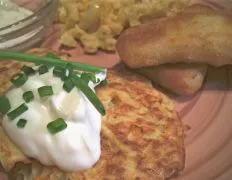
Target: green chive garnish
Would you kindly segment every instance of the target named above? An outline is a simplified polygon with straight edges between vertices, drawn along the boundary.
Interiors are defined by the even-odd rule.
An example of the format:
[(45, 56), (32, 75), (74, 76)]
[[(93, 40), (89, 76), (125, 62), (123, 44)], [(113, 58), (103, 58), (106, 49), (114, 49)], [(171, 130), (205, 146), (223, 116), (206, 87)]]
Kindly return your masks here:
[(23, 104), (22, 104), (14, 110), (8, 113), (7, 116), (12, 120), (13, 120), (28, 110), (28, 108), (24, 102)]
[(62, 77), (62, 75), (64, 67), (59, 66), (55, 66), (53, 70), (53, 75), (57, 77)]
[(64, 68), (62, 72), (61, 79), (62, 80), (64, 81), (65, 80), (69, 77), (69, 70)]
[(101, 115), (105, 115), (105, 110), (103, 105), (100, 100), (99, 100), (97, 96), (88, 85), (87, 83), (77, 76), (73, 76), (72, 79), (72, 80), (76, 87), (82, 91), (86, 96), (89, 100), (100, 113)]
[(53, 95), (53, 91), (52, 86), (44, 86), (39, 88), (38, 87), (38, 92), (40, 96), (40, 97), (44, 97)]
[(16, 87), (20, 87), (21, 86), (28, 80), (28, 76), (26, 74), (22, 73), (18, 73), (14, 75), (13, 75), (11, 79), (11, 81)]
[[(45, 64), (53, 66), (65, 66), (67, 63), (67, 61), (58, 58), (50, 57), (44, 57), (32, 55), (17, 52), (5, 51), (0, 51), (0, 60), (11, 60), (13, 59), (19, 61), (30, 62), (34, 63)], [(75, 69), (81, 71), (85, 71), (89, 72), (96, 73), (104, 71), (104, 68), (102, 68), (86, 64), (84, 64), (76, 62), (69, 62), (73, 67)]]
[(73, 73), (73, 66), (71, 64), (67, 63), (65, 67), (57, 66), (54, 67), (53, 71), (53, 75), (57, 77), (60, 77), (63, 81), (69, 78)]
[(67, 63), (67, 64), (63, 70), (62, 75), (62, 80), (65, 80), (71, 77), (73, 73), (73, 66), (71, 64)]
[(107, 85), (107, 83), (108, 83), (106, 79), (104, 80), (99, 84), (102, 85)]
[(4, 96), (0, 97), (0, 112), (5, 114), (6, 113), (9, 111), (11, 107), (10, 102), (8, 98)]
[(34, 98), (33, 92), (32, 91), (28, 91), (23, 94), (23, 99), (26, 100), (24, 101), (28, 103), (29, 102), (33, 100)]
[(17, 123), (17, 127), (20, 128), (24, 128), (26, 126), (27, 120), (23, 119), (20, 119)]
[(97, 77), (96, 83), (100, 83), (101, 80), (98, 78)]
[(47, 73), (49, 70), (48, 66), (44, 64), (45, 65), (41, 65), (38, 70), (38, 71), (40, 75), (43, 74)]
[(96, 80), (96, 78), (94, 74), (86, 73), (82, 73), (81, 75), (81, 79), (85, 81), (87, 84), (90, 80), (91, 81), (94, 83), (98, 82)]
[(48, 131), (52, 134), (55, 134), (67, 128), (67, 125), (64, 120), (65, 119), (59, 118), (55, 120), (49, 123), (48, 123), (47, 127)]
[(70, 92), (74, 87), (75, 86), (72, 80), (70, 79), (66, 79), (64, 82), (63, 86), (64, 90), (67, 90), (65, 91)]
[(24, 66), (20, 69), (27, 75), (29, 75), (35, 73), (35, 71), (32, 67), (26, 66)]

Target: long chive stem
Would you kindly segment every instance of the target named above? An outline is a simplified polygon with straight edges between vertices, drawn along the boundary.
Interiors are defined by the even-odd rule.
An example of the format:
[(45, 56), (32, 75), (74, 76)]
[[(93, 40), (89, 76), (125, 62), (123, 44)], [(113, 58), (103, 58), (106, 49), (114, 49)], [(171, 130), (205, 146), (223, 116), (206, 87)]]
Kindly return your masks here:
[(100, 113), (100, 114), (104, 116), (105, 115), (105, 111), (104, 107), (102, 103), (97, 96), (88, 85), (87, 83), (77, 76), (73, 77), (73, 82), (77, 88), (81, 90), (89, 100)]
[[(0, 61), (5, 60), (14, 60), (28, 62), (35, 63), (46, 64), (56, 66), (65, 66), (67, 63), (67, 61), (62, 60), (57, 58), (49, 57), (44, 57), (32, 55), (16, 52), (4, 51), (0, 51)], [(68, 62), (70, 64), (74, 67), (74, 69), (82, 71), (86, 71), (94, 73), (98, 73), (99, 72), (104, 71), (104, 68), (94, 66), (86, 64), (84, 64), (76, 62)]]

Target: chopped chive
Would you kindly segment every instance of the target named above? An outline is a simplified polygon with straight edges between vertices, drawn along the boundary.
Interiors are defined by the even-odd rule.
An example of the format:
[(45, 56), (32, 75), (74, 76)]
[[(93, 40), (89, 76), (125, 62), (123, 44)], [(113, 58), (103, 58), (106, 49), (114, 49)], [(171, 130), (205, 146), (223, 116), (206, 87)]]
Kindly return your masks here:
[(96, 80), (96, 78), (94, 74), (86, 73), (82, 73), (81, 75), (81, 79), (85, 81), (86, 83), (90, 83), (88, 82), (91, 81), (94, 83), (98, 82)]
[(40, 97), (44, 97), (53, 95), (53, 91), (52, 86), (44, 86), (39, 88), (38, 87), (38, 92), (40, 96)]
[(54, 67), (53, 71), (53, 75), (57, 77), (60, 77), (63, 81), (69, 78), (73, 73), (73, 66), (71, 64), (67, 63), (65, 67), (57, 66)]
[[(48, 57), (44, 56), (44, 57), (33, 55), (26, 54), (18, 52), (14, 52), (1, 50), (0, 53), (0, 60), (11, 60), (13, 59), (19, 61), (30, 62), (34, 63), (45, 64), (55, 66), (65, 66), (67, 62), (67, 61), (57, 58), (52, 57)], [(75, 62), (70, 62), (74, 69), (81, 71), (85, 71), (95, 73), (101, 72), (105, 70), (104, 68), (94, 66), (86, 64)]]
[(47, 128), (48, 130), (51, 134), (55, 134), (67, 128), (67, 125), (65, 121), (63, 120), (65, 119), (59, 118), (47, 124)]
[(101, 80), (98, 78), (97, 77), (96, 83), (100, 83)]
[(105, 115), (105, 110), (103, 105), (100, 100), (99, 100), (97, 96), (88, 85), (88, 84), (79, 77), (78, 76), (74, 76), (73, 75), (72, 80), (75, 86), (83, 92), (89, 100), (100, 113), (101, 115)]
[(11, 81), (16, 87), (20, 87), (21, 86), (28, 80), (28, 76), (26, 74), (22, 73), (18, 73), (14, 75), (13, 75), (11, 79)]
[(69, 77), (69, 70), (65, 68), (64, 68), (62, 72), (61, 79), (62, 80), (64, 81), (65, 80)]
[(29, 102), (33, 100), (34, 98), (33, 92), (32, 91), (28, 91), (23, 94), (23, 99), (26, 100), (24, 101), (28, 103)]
[(35, 73), (35, 71), (32, 67), (26, 66), (24, 66), (20, 69), (27, 75), (29, 75)]
[(107, 85), (108, 83), (106, 79), (102, 81), (99, 85)]
[(24, 119), (20, 119), (17, 123), (17, 127), (20, 128), (24, 128), (26, 126), (27, 122), (28, 121)]
[(59, 66), (55, 66), (53, 70), (53, 75), (57, 77), (62, 77), (62, 75), (64, 67)]
[(7, 116), (12, 120), (13, 120), (28, 110), (28, 108), (24, 102), (23, 104), (22, 104), (14, 110), (8, 113)]
[(43, 74), (47, 73), (49, 70), (48, 65), (43, 64), (43, 65), (40, 66), (38, 70), (38, 71), (40, 75)]
[(66, 68), (63, 68), (61, 78), (63, 81), (71, 77), (73, 73), (73, 68), (71, 64), (67, 63), (68, 64), (64, 67)]
[(74, 88), (74, 84), (70, 78), (68, 80), (67, 78), (64, 82), (63, 87), (65, 91), (69, 92)]
[(6, 113), (9, 111), (11, 107), (10, 102), (8, 98), (4, 96), (0, 97), (0, 112), (5, 114)]

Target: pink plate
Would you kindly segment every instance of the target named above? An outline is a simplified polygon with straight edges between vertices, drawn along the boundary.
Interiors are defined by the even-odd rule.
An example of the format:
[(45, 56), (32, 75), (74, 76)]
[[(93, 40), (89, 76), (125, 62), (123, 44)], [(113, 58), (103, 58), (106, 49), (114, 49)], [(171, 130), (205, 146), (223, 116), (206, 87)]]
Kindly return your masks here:
[[(184, 172), (177, 178), (174, 180), (232, 180), (232, 68), (210, 68), (204, 87), (194, 97), (172, 97), (176, 104), (176, 108), (184, 124), (189, 126), (191, 129), (187, 131), (187, 135), (185, 140), (186, 152), (186, 164)], [(120, 62), (119, 57), (115, 54), (99, 53), (95, 55), (86, 55), (81, 48), (78, 48), (67, 52), (71, 54), (71, 59), (78, 61), (109, 68)], [(52, 32), (53, 36), (49, 36), (42, 46), (58, 50), (59, 48), (56, 41), (54, 41), (56, 38), (58, 25), (53, 27)]]
[[(175, 180), (232, 180), (232, 68), (210, 68), (203, 88), (194, 97), (172, 97), (176, 104), (176, 108), (184, 124), (192, 128), (186, 132), (187, 135), (185, 140), (186, 152), (186, 166), (182, 175)], [(120, 62), (119, 57), (115, 54), (99, 53), (95, 55), (86, 55), (81, 48), (77, 48), (70, 51), (65, 51), (71, 54), (71, 59), (78, 61), (109, 68)], [(54, 41), (56, 34), (54, 33), (57, 29), (57, 27), (53, 28), (54, 39), (51, 37), (42, 45), (44, 46), (51, 47), (51, 43), (54, 50), (58, 50), (60, 46)]]
[(174, 99), (176, 103), (177, 109), (183, 122), (192, 128), (188, 132), (185, 140), (186, 152), (186, 165), (185, 170), (178, 180), (232, 180), (232, 112), (231, 108), (232, 100), (232, 70), (224, 68), (216, 69), (212, 67), (209, 71), (205, 84), (201, 91), (197, 93), (194, 97), (177, 97)]

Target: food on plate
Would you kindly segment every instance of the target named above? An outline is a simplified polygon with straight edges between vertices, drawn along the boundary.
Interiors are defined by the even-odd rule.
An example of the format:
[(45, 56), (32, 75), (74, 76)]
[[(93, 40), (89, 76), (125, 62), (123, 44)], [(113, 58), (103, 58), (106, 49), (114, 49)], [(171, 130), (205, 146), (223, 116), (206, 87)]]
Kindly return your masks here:
[(0, 20), (1, 18), (0, 24), (0, 28), (2, 28), (17, 22), (33, 14), (33, 12), (27, 9), (20, 7), (19, 7), (14, 3), (9, 0), (0, 0)]
[[(174, 71), (170, 71), (170, 67), (179, 71), (179, 73), (189, 74), (193, 70), (194, 64), (198, 64), (199, 70), (198, 68), (194, 69), (197, 79), (193, 84), (201, 84), (207, 69), (206, 64), (217, 66), (231, 64), (232, 60), (232, 53), (231, 49), (232, 45), (232, 17), (226, 12), (209, 8), (210, 7), (196, 5), (188, 8), (183, 12), (175, 16), (158, 20), (154, 22), (145, 24), (125, 30), (119, 38), (116, 46), (120, 57), (127, 66), (134, 69), (142, 68), (142, 73), (148, 76), (153, 80), (158, 81), (165, 87), (175, 92), (179, 93), (172, 84), (166, 83), (167, 82), (165, 78), (161, 77), (157, 80), (157, 77), (154, 77), (160, 69), (165, 69), (167, 63), (168, 65), (166, 71), (169, 77), (175, 77)], [(187, 64), (184, 72), (180, 66), (175, 63), (183, 63)], [(190, 88), (198, 90), (198, 88), (192, 87), (191, 82), (190, 83)], [(154, 76), (152, 73), (152, 68), (154, 68)], [(158, 68), (159, 64), (164, 66)], [(180, 82), (184, 80), (176, 80)], [(183, 83), (181, 86), (185, 86)]]
[[(118, 71), (112, 70), (107, 70), (107, 84), (96, 87), (96, 95), (101, 101), (104, 106), (105, 114), (102, 119), (101, 128), (101, 156), (94, 166), (84, 171), (66, 171), (56, 166), (45, 166), (43, 161), (39, 161), (38, 157), (31, 158), (24, 153), (22, 148), (10, 139), (9, 131), (5, 130), (4, 124), (9, 123), (8, 119), (3, 118), (0, 128), (0, 161), (3, 167), (10, 179), (38, 179), (55, 180), (71, 179), (69, 180), (84, 179), (157, 179), (163, 180), (175, 175), (181, 173), (184, 167), (185, 154), (184, 147), (184, 129), (172, 102), (168, 97), (153, 88), (148, 80), (140, 76), (125, 70)], [(83, 144), (80, 144), (78, 135), (70, 134), (71, 137), (66, 136), (67, 142), (61, 141), (66, 145), (69, 141), (72, 148), (81, 148)], [(25, 146), (27, 143), (27, 138), (39, 137), (43, 134), (40, 128), (36, 128), (30, 137), (20, 138), (17, 140)], [(54, 161), (58, 160), (60, 163), (78, 161), (81, 159), (68, 159), (71, 157), (61, 154)], [(44, 132), (49, 140), (51, 135), (56, 140), (68, 129), (66, 128), (56, 134), (49, 134), (45, 128)], [(30, 128), (30, 124), (34, 121), (30, 118), (24, 128), (19, 128), (15, 130), (25, 134), (28, 130), (25, 128)], [(13, 69), (16, 72), (20, 71), (19, 66), (9, 66), (5, 70), (5, 74)], [(89, 119), (90, 126), (96, 124), (99, 128), (98, 119)], [(90, 127), (96, 130), (93, 130), (93, 138), (97, 138), (97, 127)], [(40, 150), (45, 150), (51, 147), (44, 147), (46, 142), (40, 144)], [(89, 145), (93, 140), (86, 138), (85, 145)], [(50, 153), (58, 154), (59, 150), (54, 149)], [(11, 123), (13, 129), (17, 122), (13, 120)], [(82, 160), (88, 158), (89, 155), (83, 155)], [(85, 121), (84, 118), (71, 122), (80, 121)], [(52, 142), (46, 145), (53, 146)], [(19, 99), (15, 97), (15, 102)], [(68, 108), (72, 109), (71, 104)], [(72, 133), (80, 133), (78, 128), (78, 132)], [(45, 100), (40, 100), (44, 103)], [(73, 139), (73, 141), (68, 140)]]
[[(30, 54), (40, 56), (47, 56), (45, 55), (54, 53), (54, 51), (46, 48), (32, 48), (34, 49), (29, 49), (27, 52), (27, 54)], [(64, 60), (67, 60), (68, 59), (70, 55), (68, 53), (64, 52), (60, 52), (56, 51), (55, 55), (56, 53), (56, 55)]]
[(171, 65), (173, 64), (168, 64), (156, 66), (155, 67), (153, 66), (145, 68), (139, 68), (137, 71), (159, 85), (168, 89), (177, 94), (184, 95), (189, 95), (193, 94), (199, 90), (201, 88), (205, 78), (208, 69), (207, 65), (195, 64), (190, 64), (178, 63), (178, 64)]
[[(230, 37), (232, 37), (232, 20), (230, 14), (218, 10), (214, 10), (207, 7), (192, 6), (187, 11), (173, 17), (160, 20), (153, 23), (144, 24), (124, 31), (119, 38), (117, 45), (118, 52), (122, 60), (131, 68), (138, 68), (152, 66), (156, 66), (161, 64), (182, 62), (189, 63), (205, 63), (217, 66), (225, 65), (231, 63), (232, 59), (232, 53), (231, 51), (232, 41)], [(201, 11), (198, 11), (199, 7)]]
[[(16, 61), (1, 61), (0, 68), (0, 80), (1, 84), (0, 89), (0, 95), (1, 95), (13, 84), (10, 82), (10, 78), (15, 74), (17, 69), (21, 69), (24, 65), (30, 66), (34, 65), (32, 63), (28, 62), (23, 62), (19, 63)], [(35, 48), (28, 51), (28, 54), (42, 55), (43, 56), (49, 53), (51, 53), (53, 52), (49, 50), (44, 48)], [(63, 59), (67, 59), (68, 58), (68, 54), (62, 52), (56, 52), (57, 55)]]
[(143, 20), (149, 17), (171, 16), (176, 13), (177, 13), (187, 6), (189, 0), (178, 0), (180, 1), (172, 0), (148, 0), (150, 1), (144, 0), (139, 1), (135, 0), (94, 0), (96, 1), (88, 0), (75, 1), (71, 0), (60, 0), (60, 6), (58, 12), (57, 19), (63, 26), (62, 34), (60, 38), (60, 43), (68, 47), (76, 47), (78, 42), (81, 42), (86, 53), (96, 53), (100, 49), (108, 51), (115, 51), (116, 38), (121, 32), (121, 31), (129, 26), (134, 26), (140, 24)]
[[(0, 99), (0, 110), (3, 114), (2, 121), (2, 127), (9, 137), (19, 148), (26, 156), (36, 159), (46, 166), (56, 166), (65, 171), (79, 171), (87, 169), (91, 167), (97, 162), (100, 157), (100, 137), (101, 115), (104, 115), (104, 108), (100, 101), (94, 93), (94, 88), (106, 79), (106, 70), (102, 68), (98, 68), (92, 66), (63, 61), (51, 54), (47, 54), (44, 58), (30, 55), (26, 55), (19, 53), (0, 51), (0, 58), (9, 59), (14, 58), (20, 60), (34, 62), (42, 64), (34, 67), (28, 66), (23, 66), (20, 72), (13, 75), (10, 80), (13, 84)], [(35, 133), (35, 129), (39, 130)]]

